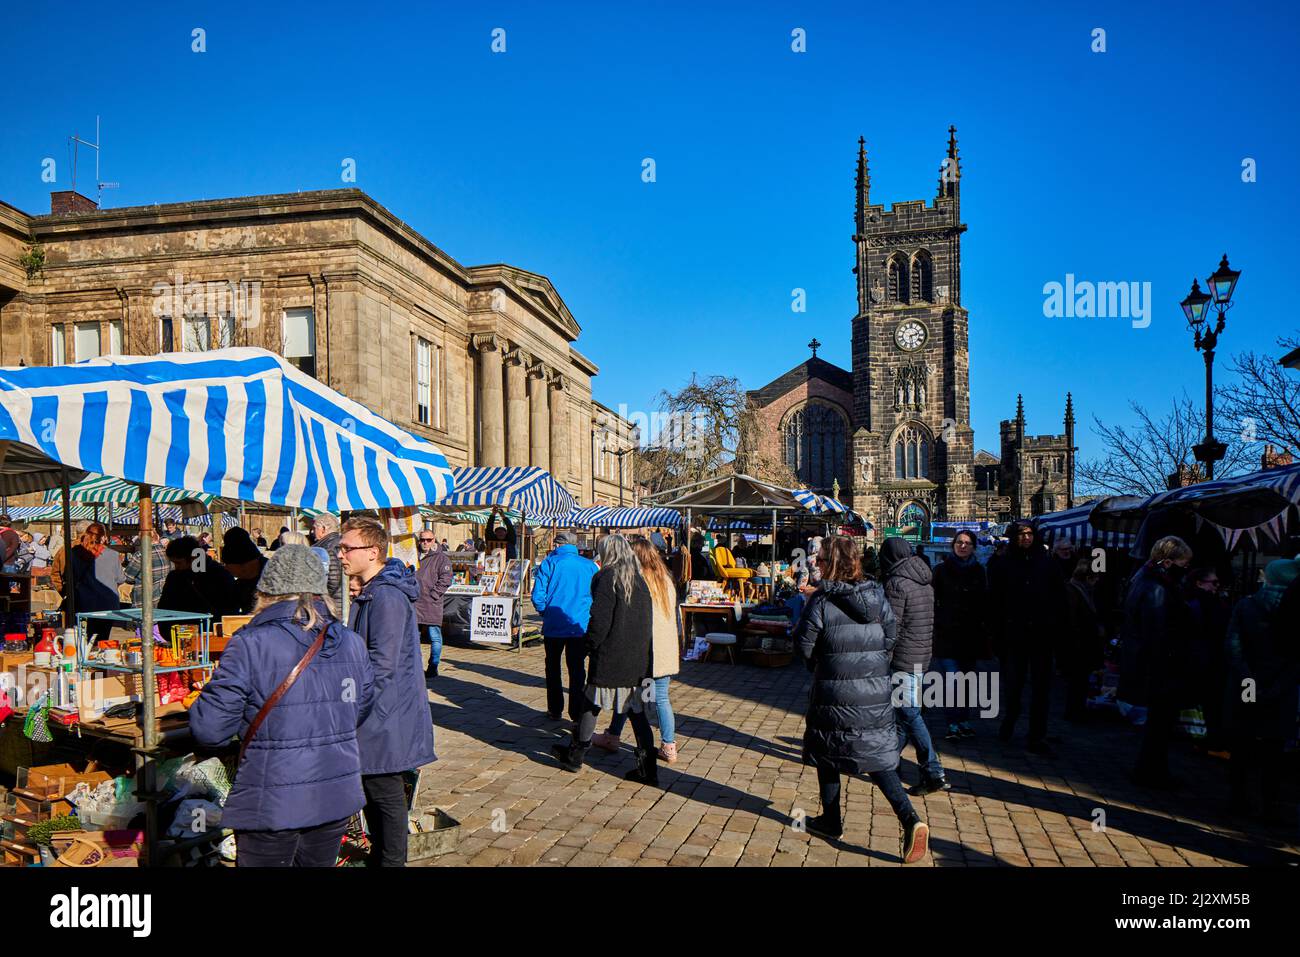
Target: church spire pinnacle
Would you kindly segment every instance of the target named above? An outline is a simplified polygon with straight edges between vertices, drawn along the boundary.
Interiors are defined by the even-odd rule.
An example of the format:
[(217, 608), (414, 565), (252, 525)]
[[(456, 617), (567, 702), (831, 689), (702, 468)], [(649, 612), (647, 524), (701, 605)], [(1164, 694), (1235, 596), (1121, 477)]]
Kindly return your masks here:
[(953, 124), (948, 128), (949, 136), (945, 158), (940, 168), (940, 174), (938, 188), (938, 195), (941, 199), (946, 196), (954, 196), (958, 188), (961, 175), (960, 157), (956, 137), (956, 129)]
[(860, 137), (856, 177), (856, 191), (857, 197), (855, 223), (856, 228), (859, 233), (863, 232), (865, 228), (866, 207), (870, 204), (870, 182), (869, 167), (864, 137)]

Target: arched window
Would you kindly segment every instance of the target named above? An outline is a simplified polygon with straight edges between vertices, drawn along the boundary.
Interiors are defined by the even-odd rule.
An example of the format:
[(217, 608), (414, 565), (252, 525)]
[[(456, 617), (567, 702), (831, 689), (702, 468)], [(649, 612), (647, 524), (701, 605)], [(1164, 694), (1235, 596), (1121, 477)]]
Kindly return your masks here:
[(911, 265), (911, 302), (933, 302), (933, 267), (932, 258), (927, 249), (920, 249), (913, 258)]
[(895, 440), (894, 452), (895, 476), (897, 480), (925, 478), (929, 477), (929, 464), (930, 444), (928, 436), (919, 426), (909, 426), (899, 432)]
[(806, 487), (817, 490), (829, 490), (837, 478), (844, 478), (848, 428), (845, 419), (835, 408), (819, 403), (810, 403), (791, 414), (783, 427), (785, 463)]
[(888, 269), (888, 301), (895, 303), (907, 302), (908, 290), (908, 273), (906, 261), (901, 254), (896, 254), (889, 260)]

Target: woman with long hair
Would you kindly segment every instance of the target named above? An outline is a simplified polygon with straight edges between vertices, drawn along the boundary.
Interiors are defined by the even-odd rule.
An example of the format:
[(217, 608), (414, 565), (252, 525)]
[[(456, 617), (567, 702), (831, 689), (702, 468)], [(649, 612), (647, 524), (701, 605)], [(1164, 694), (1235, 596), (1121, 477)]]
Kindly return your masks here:
[[(639, 564), (639, 569), (650, 593), (653, 609), (652, 640), (652, 658), (653, 700), (657, 711), (661, 742), (657, 757), (670, 765), (677, 760), (674, 716), (669, 699), (670, 678), (680, 670), (679, 637), (679, 614), (675, 583), (657, 548), (644, 536), (637, 535), (630, 538), (630, 544)], [(626, 714), (618, 713), (613, 716), (607, 733), (593, 737), (593, 745), (615, 753), (619, 748), (621, 731), (627, 719)]]
[(569, 744), (556, 744), (551, 751), (565, 769), (575, 773), (581, 769), (602, 709), (617, 714), (629, 713), (636, 741), (636, 767), (624, 776), (628, 779), (658, 786), (657, 761), (652, 730), (644, 707), (650, 696), (651, 650), (653, 607), (649, 589), (640, 572), (638, 561), (626, 537), (612, 533), (601, 540), (597, 549), (601, 567), (592, 580), (592, 602), (585, 642), (590, 659), (584, 702)]
[[(232, 636), (218, 667), (189, 711), (189, 725), (197, 742), (204, 747), (222, 746), (237, 734), (245, 739), (235, 780), (224, 809), (222, 824), (235, 830), (239, 866), (333, 866), (348, 820), (365, 805), (357, 729), (370, 711), (373, 699), (373, 672), (364, 640), (335, 619), (324, 599), (327, 589), (325, 569), (306, 545), (283, 544), (268, 561), (259, 580), (251, 621)], [(263, 712), (266, 704), (294, 671), (298, 675), (273, 706)], [(263, 722), (249, 731), (260, 713)]]
[(853, 538), (836, 535), (824, 540), (818, 559), (823, 576), (795, 632), (796, 649), (814, 675), (804, 738), (804, 763), (817, 768), (823, 814), (805, 821), (808, 832), (836, 840), (843, 832), (840, 774), (867, 775), (886, 797), (904, 829), (901, 853), (904, 864), (914, 863), (926, 856), (929, 826), (916, 814), (898, 775), (899, 753), (891, 694), (891, 659), (899, 626), (880, 584), (862, 578), (860, 549)]

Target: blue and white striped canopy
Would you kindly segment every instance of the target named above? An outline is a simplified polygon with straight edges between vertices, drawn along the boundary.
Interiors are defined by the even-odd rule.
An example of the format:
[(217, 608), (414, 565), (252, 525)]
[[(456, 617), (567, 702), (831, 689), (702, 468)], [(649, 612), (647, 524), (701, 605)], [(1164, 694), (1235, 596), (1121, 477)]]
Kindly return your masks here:
[(457, 468), (452, 470), (454, 491), (439, 500), (438, 505), (443, 508), (476, 508), (499, 506), (522, 512), (527, 520), (561, 519), (575, 509), (576, 503), (572, 495), (546, 470), (533, 466)]
[(582, 528), (604, 527), (608, 528), (677, 527), (682, 523), (682, 514), (674, 509), (649, 506), (623, 507), (600, 505), (576, 509), (566, 516), (550, 523), (561, 527)]
[(852, 510), (836, 499), (829, 496), (821, 495), (808, 489), (794, 489), (791, 493), (797, 501), (810, 512), (817, 515), (826, 516), (834, 515), (839, 516), (844, 523), (852, 524), (862, 521), (867, 528), (871, 527), (870, 523), (866, 523)]
[(1097, 503), (1091, 502), (1068, 509), (1040, 516), (1032, 521), (1042, 541), (1050, 546), (1058, 540), (1065, 540), (1078, 547), (1100, 547), (1128, 550), (1134, 545), (1140, 521), (1125, 523), (1125, 527), (1117, 527), (1109, 529), (1098, 529), (1090, 523), (1090, 516)]
[(423, 504), (443, 499), (453, 488), (450, 469), (439, 447), (388, 422), (360, 404), (328, 388), (274, 354), (261, 349), (241, 348), (154, 356), (107, 356), (67, 366), (0, 369), (0, 438), (23, 442), (70, 466), (140, 482), (272, 505), (324, 509), (332, 512)]

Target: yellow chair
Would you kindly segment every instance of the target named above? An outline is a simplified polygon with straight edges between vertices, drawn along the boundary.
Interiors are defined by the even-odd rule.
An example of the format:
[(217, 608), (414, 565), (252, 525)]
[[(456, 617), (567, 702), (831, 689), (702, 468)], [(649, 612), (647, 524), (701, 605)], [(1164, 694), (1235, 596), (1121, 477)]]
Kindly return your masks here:
[(722, 546), (713, 548), (712, 553), (719, 576), (727, 587), (734, 587), (742, 602), (748, 601), (751, 588), (751, 580), (755, 574), (753, 569), (737, 567), (734, 557), (729, 549)]

